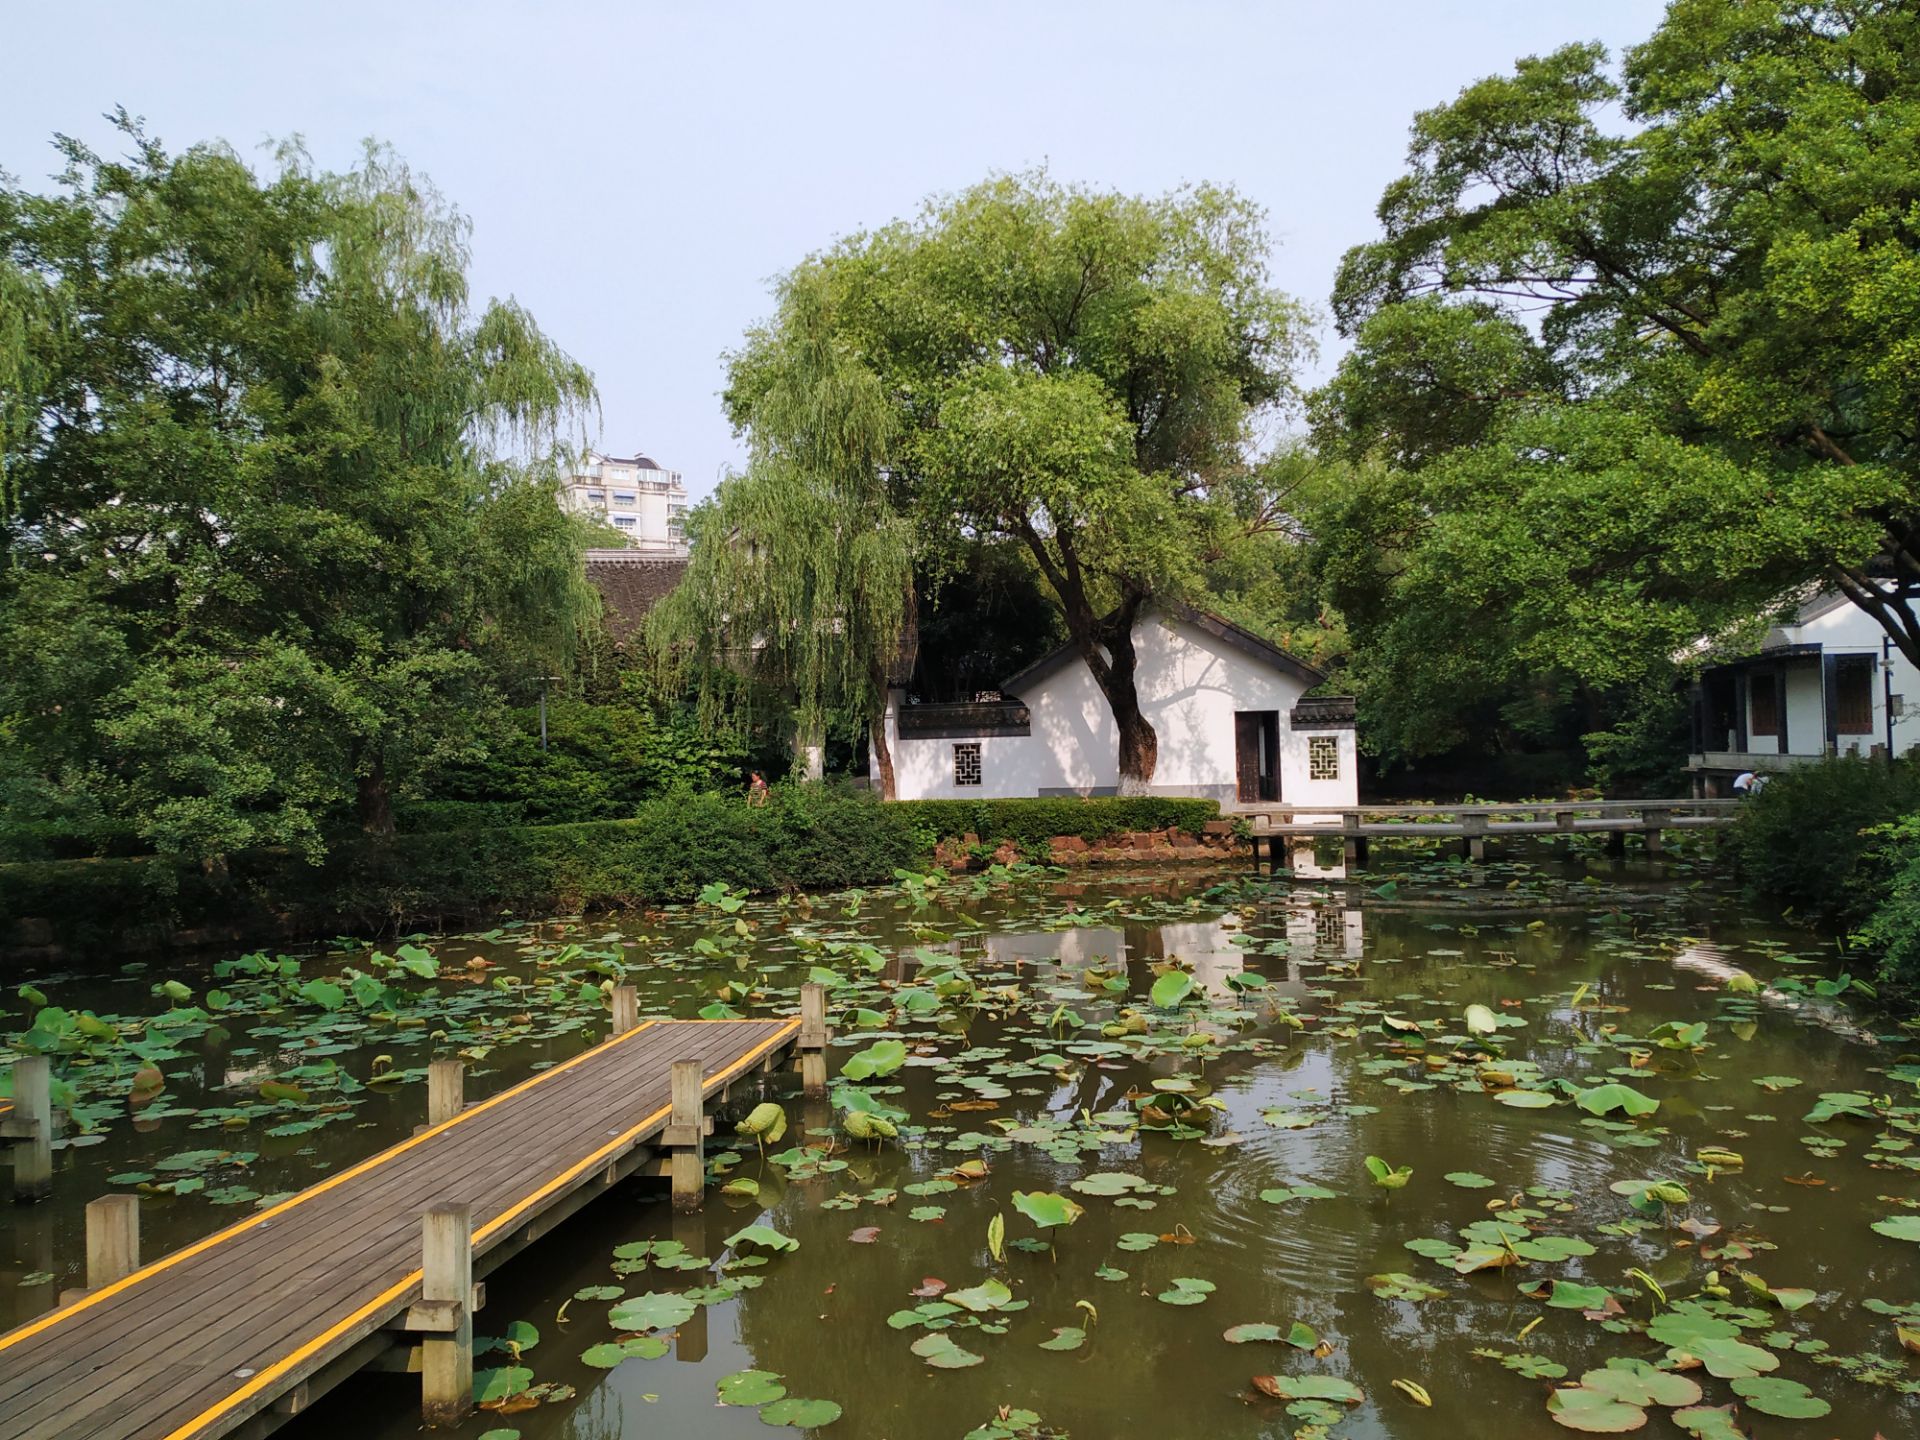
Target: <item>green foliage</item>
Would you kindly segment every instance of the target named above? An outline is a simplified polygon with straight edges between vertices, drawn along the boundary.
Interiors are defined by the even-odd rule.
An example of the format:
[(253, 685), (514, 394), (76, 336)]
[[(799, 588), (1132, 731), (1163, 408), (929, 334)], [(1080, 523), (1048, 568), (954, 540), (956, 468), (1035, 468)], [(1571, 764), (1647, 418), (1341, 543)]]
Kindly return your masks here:
[[(752, 447), (746, 471), (730, 476), (688, 519), (693, 558), (684, 580), (647, 618), (648, 644), (664, 673), (691, 685), (709, 722), (746, 723), (755, 698), (777, 695), (792, 712), (802, 743), (817, 744), (834, 712), (850, 714), (885, 747), (879, 724), (890, 673), (898, 661), (913, 591), (911, 528), (890, 502), (884, 480), (892, 455), (896, 418), (876, 379), (836, 338), (837, 298), (820, 275), (803, 267), (781, 281), (777, 321), (750, 336), (747, 353), (736, 357), (728, 407)], [(891, 797), (891, 770), (882, 753), (882, 783)]]
[(1147, 598), (1192, 592), (1211, 557), (1270, 536), (1278, 519), (1266, 470), (1246, 462), (1254, 422), (1286, 396), (1302, 329), (1296, 307), (1268, 284), (1263, 217), (1233, 192), (1202, 187), (1151, 200), (1061, 185), (1041, 172), (999, 177), (929, 204), (917, 219), (852, 237), (804, 265), (784, 282), (782, 315), (735, 356), (728, 399), (736, 418), (758, 436), (763, 410), (793, 388), (794, 374), (831, 375), (830, 397), (786, 431), (830, 444), (840, 414), (857, 412), (865, 436), (873, 400), (885, 403), (884, 510), (876, 499), (861, 514), (912, 518), (936, 562), (985, 537), (1023, 547), (1047, 583), (1120, 724), (1120, 773), (1134, 781), (1152, 777), (1157, 741), (1137, 709), (1131, 624)]
[(421, 799), (405, 802), (397, 814), (402, 829), (417, 831), (495, 824), (559, 824), (629, 817), (645, 799), (678, 790), (715, 790), (737, 786), (742, 760), (690, 714), (620, 704), (597, 705), (556, 698), (548, 703), (548, 750), (540, 750), (538, 713), (533, 709), (511, 711), (499, 734), (478, 737), (468, 753), (451, 760), (420, 780)]
[(221, 871), (158, 857), (0, 865), (0, 937), (21, 917), (42, 917), (66, 943), (113, 943), (127, 949), (163, 942), (178, 928), (239, 936), (305, 936), (503, 913), (532, 914), (691, 901), (716, 879), (746, 890), (829, 889), (884, 883), (921, 857), (920, 842), (906, 814), (865, 794), (828, 788), (775, 786), (766, 807), (750, 810), (739, 797), (676, 793), (644, 803), (632, 820), (398, 836), (387, 842), (342, 841), (317, 865), (283, 848), (235, 852)]
[(1347, 253), (1334, 293), (1335, 317), (1356, 345), (1313, 407), (1318, 442), (1356, 462), (1350, 495), (1332, 495), (1310, 520), (1331, 597), (1349, 619), (1376, 695), (1405, 697), (1388, 728), (1413, 735), (1422, 714), (1447, 713), (1447, 698), (1559, 670), (1596, 689), (1664, 681), (1675, 650), (1702, 635), (1719, 636), (1816, 584), (1837, 587), (1876, 618), (1909, 657), (1920, 661), (1920, 626), (1909, 600), (1879, 589), (1872, 576), (1913, 570), (1920, 470), (1911, 424), (1920, 396), (1910, 340), (1920, 316), (1920, 253), (1909, 218), (1920, 199), (1920, 115), (1908, 101), (1920, 16), (1912, 7), (1682, 0), (1615, 73), (1600, 46), (1582, 43), (1529, 59), (1415, 118), (1406, 171), (1381, 197), (1382, 237)]
[(1920, 811), (1920, 774), (1909, 761), (1888, 766), (1857, 759), (1835, 758), (1775, 775), (1746, 803), (1728, 836), (1747, 886), (1757, 895), (1789, 908), (1798, 919), (1848, 930), (1867, 922), (1885, 895), (1897, 861), (1889, 854), (1881, 828)]
[(554, 504), (560, 433), (593, 406), (592, 380), (510, 302), (469, 305), (466, 220), (388, 152), (371, 147), (355, 171), (323, 174), (290, 146), (265, 177), (219, 146), (169, 155), (121, 116), (131, 156), (110, 161), (69, 140), (61, 191), (45, 197), (0, 184), (0, 291), (18, 297), (26, 324), (2, 342), (0, 589), (0, 803), (20, 820), (109, 836), (130, 830), (163, 855), (209, 860), (253, 845), (286, 844), (317, 857), (330, 816), (355, 806), (368, 829), (390, 829), (389, 789), (465, 747), (512, 683), (562, 667), (599, 607), (580, 565), (582, 530)]
[(898, 802), (889, 808), (905, 816), (926, 852), (938, 841), (975, 833), (987, 847), (1009, 841), (1028, 854), (1044, 855), (1050, 838), (1069, 835), (1090, 841), (1117, 834), (1178, 827), (1196, 834), (1209, 821), (1219, 818), (1219, 807), (1215, 801), (1168, 797), (1102, 797), (987, 800), (944, 799)]
[(1874, 834), (1875, 847), (1867, 868), (1885, 875), (1877, 890), (1878, 903), (1855, 937), (1878, 957), (1878, 977), (1884, 990), (1898, 990), (1910, 1005), (1920, 994), (1920, 815), (1911, 814)]

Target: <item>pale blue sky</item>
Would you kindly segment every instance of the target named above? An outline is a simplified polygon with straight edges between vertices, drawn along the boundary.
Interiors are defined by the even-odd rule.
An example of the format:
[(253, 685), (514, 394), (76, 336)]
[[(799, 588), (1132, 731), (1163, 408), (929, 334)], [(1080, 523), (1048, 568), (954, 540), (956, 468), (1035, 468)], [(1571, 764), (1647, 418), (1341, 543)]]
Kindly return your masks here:
[(349, 165), (363, 136), (388, 140), (474, 219), (475, 291), (516, 296), (600, 381), (606, 449), (649, 452), (703, 494), (740, 454), (718, 405), (722, 354), (767, 307), (767, 279), (836, 236), (913, 212), (925, 196), (1044, 161), (1058, 178), (1153, 194), (1195, 179), (1232, 183), (1269, 210), (1277, 283), (1323, 309), (1341, 251), (1371, 234), (1378, 192), (1400, 169), (1409, 118), (1480, 76), (1570, 40), (1599, 39), (1615, 50), (1648, 34), (1663, 8), (1657, 0), (1364, 0), (1254, 3), (638, 4), (330, 0), (326, 3), (68, 3), (11, 7), (0, 89), (0, 167), (36, 185), (58, 167), (46, 141), (56, 130), (111, 144), (101, 112), (124, 103), (171, 149), (219, 136), (246, 154), (268, 138), (300, 134), (323, 166)]

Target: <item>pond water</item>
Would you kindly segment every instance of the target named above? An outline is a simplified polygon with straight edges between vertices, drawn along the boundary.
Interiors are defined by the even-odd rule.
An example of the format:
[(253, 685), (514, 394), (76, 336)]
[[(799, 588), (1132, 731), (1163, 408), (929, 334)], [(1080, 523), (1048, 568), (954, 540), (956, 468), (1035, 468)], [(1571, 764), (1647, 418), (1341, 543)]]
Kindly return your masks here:
[[(651, 1188), (627, 1186), (491, 1277), (479, 1329), (504, 1338), (476, 1363), (498, 1406), (452, 1434), (550, 1440), (763, 1435), (784, 1418), (846, 1440), (1023, 1436), (1332, 1436), (1395, 1440), (1596, 1432), (1814, 1437), (1920, 1435), (1920, 1285), (1920, 1044), (1847, 990), (1811, 936), (1748, 919), (1704, 867), (1545, 859), (1472, 868), (1409, 850), (1358, 876), (1280, 882), (1194, 867), (1087, 878), (1007, 874), (778, 903), (725, 897), (680, 911), (415, 939), (389, 956), (348, 941), (295, 957), (50, 976), (36, 1040), (65, 1052), (74, 1140), (57, 1156), (55, 1200), (0, 1215), (0, 1299), (17, 1323), (82, 1281), (81, 1206), (115, 1187), (143, 1189), (143, 1251), (150, 1259), (401, 1137), (422, 1119), (426, 1060), (462, 1052), (474, 1099), (580, 1050), (605, 1032), (604, 980), (637, 984), (643, 1014), (786, 1013), (807, 978), (830, 979), (836, 1034), (834, 1099), (807, 1103), (784, 1078), (721, 1119), (704, 1213), (677, 1218)], [(293, 1438), (418, 1435), (418, 1391), (401, 1376), (362, 1375), (281, 1432)], [(763, 1149), (731, 1124), (762, 1098), (779, 1102), (788, 1129)]]

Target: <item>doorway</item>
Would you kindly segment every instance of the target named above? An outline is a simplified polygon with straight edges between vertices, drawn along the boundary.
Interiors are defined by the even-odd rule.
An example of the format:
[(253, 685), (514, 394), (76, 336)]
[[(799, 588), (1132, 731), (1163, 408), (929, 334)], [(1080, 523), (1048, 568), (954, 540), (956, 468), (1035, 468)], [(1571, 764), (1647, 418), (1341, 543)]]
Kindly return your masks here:
[(1279, 779), (1279, 716), (1277, 711), (1235, 712), (1235, 750), (1236, 798), (1239, 803), (1247, 804), (1278, 801), (1281, 797)]

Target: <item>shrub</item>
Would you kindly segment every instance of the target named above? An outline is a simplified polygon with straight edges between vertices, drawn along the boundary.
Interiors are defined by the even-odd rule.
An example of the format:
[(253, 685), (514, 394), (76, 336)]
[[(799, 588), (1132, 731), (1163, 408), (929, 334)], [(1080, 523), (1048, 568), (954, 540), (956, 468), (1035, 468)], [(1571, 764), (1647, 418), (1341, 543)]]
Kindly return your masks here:
[(1878, 955), (1878, 977), (1883, 989), (1901, 992), (1901, 998), (1910, 1002), (1920, 993), (1920, 815), (1910, 815), (1879, 833), (1876, 861), (1887, 875), (1880, 903), (1859, 931), (1858, 941)]
[(987, 846), (1009, 840), (1029, 853), (1043, 852), (1052, 836), (1072, 836), (1088, 840), (1130, 831), (1146, 831), (1177, 827), (1197, 833), (1206, 822), (1219, 818), (1219, 807), (1215, 801), (1180, 797), (1130, 797), (896, 801), (889, 809), (904, 813), (926, 851), (939, 841), (973, 833)]
[[(486, 802), (438, 811), (449, 829), (401, 834), (384, 843), (357, 836), (335, 842), (317, 865), (283, 848), (236, 852), (220, 870), (147, 857), (0, 864), (0, 946), (46, 941), (136, 949), (159, 945), (442, 925), (503, 912), (523, 915), (689, 901), (713, 880), (751, 890), (832, 889), (889, 883), (897, 870), (922, 865), (937, 839), (973, 831), (988, 845), (1010, 840), (1032, 852), (1056, 834), (1094, 838), (1130, 829), (1197, 828), (1218, 814), (1214, 802), (1167, 798), (881, 802), (870, 794), (839, 787), (777, 785), (764, 808), (750, 810), (739, 796), (680, 791), (643, 802), (633, 818), (554, 825), (486, 825)], [(47, 923), (24, 930), (17, 923), (30, 917)]]
[(1874, 832), (1920, 809), (1920, 774), (1910, 762), (1886, 764), (1851, 758), (1835, 758), (1773, 776), (1744, 806), (1729, 834), (1746, 886), (1755, 895), (1785, 907), (1802, 920), (1853, 931), (1867, 920), (1887, 893), (1891, 863), (1883, 838)]

